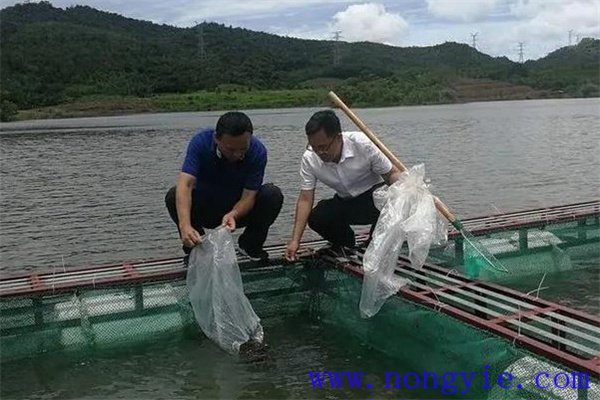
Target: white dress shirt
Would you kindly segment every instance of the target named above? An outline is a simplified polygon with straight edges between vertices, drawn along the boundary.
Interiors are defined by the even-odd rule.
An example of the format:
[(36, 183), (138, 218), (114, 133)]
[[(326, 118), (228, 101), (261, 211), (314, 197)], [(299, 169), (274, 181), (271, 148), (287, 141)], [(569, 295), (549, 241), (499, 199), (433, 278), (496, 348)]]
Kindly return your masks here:
[(323, 162), (316, 153), (309, 148), (303, 155), (301, 164), (300, 173), (302, 179), (301, 190), (314, 190), (318, 180), (333, 189), (341, 198), (350, 198), (358, 196), (377, 184), (383, 182), (381, 175), (389, 173), (392, 168), (392, 163), (371, 141), (363, 132), (342, 132), (343, 145), (341, 157), (338, 163), (332, 162)]

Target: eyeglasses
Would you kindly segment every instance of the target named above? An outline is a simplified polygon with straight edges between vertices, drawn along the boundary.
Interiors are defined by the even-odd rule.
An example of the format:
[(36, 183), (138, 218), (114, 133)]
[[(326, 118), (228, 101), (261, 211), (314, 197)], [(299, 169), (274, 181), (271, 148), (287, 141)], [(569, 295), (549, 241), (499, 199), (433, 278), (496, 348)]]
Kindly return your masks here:
[(327, 145), (323, 146), (319, 146), (313, 147), (308, 143), (307, 142), (306, 148), (307, 150), (311, 150), (317, 153), (326, 153), (328, 152), (338, 136), (336, 135)]

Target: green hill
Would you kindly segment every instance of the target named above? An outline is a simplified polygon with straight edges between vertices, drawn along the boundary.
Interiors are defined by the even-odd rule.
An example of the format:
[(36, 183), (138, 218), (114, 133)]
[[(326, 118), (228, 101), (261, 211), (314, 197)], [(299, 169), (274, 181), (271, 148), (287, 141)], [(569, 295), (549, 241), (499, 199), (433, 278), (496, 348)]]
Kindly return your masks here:
[(599, 89), (600, 73), (600, 40), (588, 38), (584, 38), (576, 45), (561, 48), (536, 61), (524, 63), (528, 73), (521, 80), (526, 84), (545, 89), (564, 92), (579, 97), (598, 97), (600, 93)]
[[(561, 90), (572, 95), (598, 95), (598, 77), (591, 77), (588, 72), (598, 67), (598, 40), (585, 39), (574, 49), (559, 50), (540, 60), (520, 65), (504, 57), (495, 58), (479, 52), (465, 44), (447, 43), (435, 46), (402, 48), (372, 43), (352, 43), (294, 39), (206, 22), (193, 28), (180, 28), (137, 20), (83, 6), (59, 9), (47, 2), (16, 5), (0, 10), (0, 77), (3, 120), (14, 108), (27, 109), (75, 102), (95, 96), (129, 96), (146, 98), (169, 93), (183, 94), (236, 91), (322, 89), (335, 86), (352, 103), (364, 105), (414, 104), (459, 101), (453, 90), (453, 83), (465, 79), (482, 79), (557, 91)], [(572, 53), (589, 52), (589, 57), (573, 57)], [(188, 104), (194, 110), (195, 100), (188, 100)]]

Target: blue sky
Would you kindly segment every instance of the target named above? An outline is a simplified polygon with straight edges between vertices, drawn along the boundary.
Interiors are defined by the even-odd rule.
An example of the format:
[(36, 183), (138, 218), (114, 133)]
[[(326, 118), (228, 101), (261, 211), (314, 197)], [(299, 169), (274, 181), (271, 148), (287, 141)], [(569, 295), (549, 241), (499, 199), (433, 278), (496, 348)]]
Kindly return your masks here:
[[(450, 41), (472, 43), (472, 34), (477, 33), (476, 45), (480, 51), (495, 56), (505, 56), (518, 61), (518, 42), (523, 42), (525, 59), (537, 59), (552, 51), (569, 43), (569, 30), (572, 30), (571, 43), (575, 43), (578, 37), (600, 37), (600, 0), (389, 0), (371, 1), (319, 0), (170, 0), (161, 1), (140, 0), (57, 0), (51, 1), (57, 8), (81, 4), (135, 18), (182, 27), (192, 26), (201, 21), (212, 21), (285, 36), (315, 39), (331, 39), (334, 31), (341, 31), (341, 41), (372, 41), (398, 46), (428, 46)], [(1, 8), (20, 2), (9, 0), (0, 0)]]

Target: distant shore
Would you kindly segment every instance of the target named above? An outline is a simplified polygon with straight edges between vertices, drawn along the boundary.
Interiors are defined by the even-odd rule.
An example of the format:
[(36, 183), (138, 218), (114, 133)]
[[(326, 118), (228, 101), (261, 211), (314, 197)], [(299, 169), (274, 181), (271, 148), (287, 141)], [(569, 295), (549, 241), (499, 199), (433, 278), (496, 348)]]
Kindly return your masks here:
[[(276, 108), (319, 107), (330, 106), (327, 96), (328, 90), (323, 88), (313, 89), (267, 90), (255, 90), (222, 92), (209, 92), (205, 91), (183, 94), (164, 94), (147, 97), (106, 96), (99, 95), (84, 97), (63, 104), (19, 111), (13, 120), (18, 121), (45, 119), (112, 116), (148, 113), (210, 111), (236, 109), (263, 109)], [(462, 96), (435, 102), (410, 103), (381, 101), (375, 102), (347, 102), (355, 107), (367, 108), (372, 107), (418, 105), (449, 104), (483, 101), (517, 100), (572, 97), (565, 94), (534, 91), (497, 91), (472, 93), (468, 97)]]

